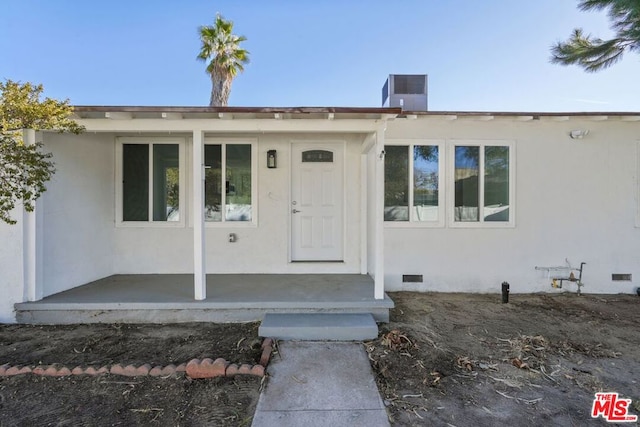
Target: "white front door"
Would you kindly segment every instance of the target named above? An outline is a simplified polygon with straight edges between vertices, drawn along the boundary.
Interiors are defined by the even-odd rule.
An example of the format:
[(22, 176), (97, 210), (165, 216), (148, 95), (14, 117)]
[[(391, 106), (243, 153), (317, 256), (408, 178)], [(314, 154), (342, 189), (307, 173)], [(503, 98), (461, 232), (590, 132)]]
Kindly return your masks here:
[(290, 210), (292, 230), (291, 261), (343, 261), (343, 163), (344, 143), (311, 144), (307, 143), (293, 143), (292, 148), (292, 168), (291, 203)]

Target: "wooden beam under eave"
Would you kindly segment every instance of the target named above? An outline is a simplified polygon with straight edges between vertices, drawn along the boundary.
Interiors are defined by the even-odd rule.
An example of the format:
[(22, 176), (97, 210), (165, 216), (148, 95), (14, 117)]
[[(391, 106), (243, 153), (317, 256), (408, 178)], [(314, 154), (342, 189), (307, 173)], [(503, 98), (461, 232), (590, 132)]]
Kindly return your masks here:
[(553, 116), (549, 118), (551, 119), (550, 120), (558, 122), (568, 121), (570, 118), (570, 116)]
[(529, 115), (525, 116), (518, 116), (516, 117), (516, 121), (519, 121), (523, 122), (527, 121), (531, 121), (535, 118), (533, 117), (535, 116)]
[(182, 113), (168, 112), (164, 112), (160, 114), (163, 119), (172, 120), (179, 120), (183, 119), (183, 115)]
[(640, 116), (621, 116), (620, 120), (623, 121), (627, 122), (631, 122), (640, 121)]
[(587, 119), (593, 121), (605, 121), (609, 119), (609, 117), (605, 115), (602, 115), (598, 116), (588, 116)]
[(158, 117), (157, 119), (131, 120), (81, 119), (76, 121), (85, 127), (88, 132), (190, 132), (194, 129), (200, 129), (206, 132), (275, 132), (320, 132), (343, 133), (364, 133), (375, 132), (378, 124), (378, 120), (368, 119), (342, 119), (333, 121), (313, 119), (282, 120), (266, 119), (251, 119), (215, 120), (199, 119), (165, 120)]
[(224, 120), (233, 120), (234, 118), (233, 114), (228, 112), (219, 112), (218, 114), (218, 118)]
[(336, 115), (332, 112), (331, 112), (327, 114), (327, 119), (330, 120), (334, 120), (335, 116)]
[(487, 115), (483, 116), (476, 116), (472, 118), (476, 120), (479, 121), (489, 121), (494, 120), (494, 116), (490, 115)]
[(129, 120), (133, 118), (133, 114), (129, 112), (105, 112), (105, 118), (111, 119), (114, 120)]

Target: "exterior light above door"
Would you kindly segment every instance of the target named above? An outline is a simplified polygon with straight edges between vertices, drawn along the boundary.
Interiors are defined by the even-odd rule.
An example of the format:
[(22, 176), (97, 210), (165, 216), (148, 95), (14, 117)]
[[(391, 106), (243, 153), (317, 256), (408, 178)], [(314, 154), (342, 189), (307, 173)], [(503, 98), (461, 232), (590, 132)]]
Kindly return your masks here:
[(276, 150), (268, 150), (267, 153), (267, 167), (270, 168), (276, 168), (277, 166), (277, 157)]

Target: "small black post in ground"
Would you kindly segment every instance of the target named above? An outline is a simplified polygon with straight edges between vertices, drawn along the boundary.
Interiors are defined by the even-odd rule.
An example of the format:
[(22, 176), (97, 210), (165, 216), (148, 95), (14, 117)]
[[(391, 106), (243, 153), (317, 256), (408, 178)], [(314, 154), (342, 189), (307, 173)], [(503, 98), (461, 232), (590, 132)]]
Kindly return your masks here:
[(508, 303), (509, 298), (509, 294), (510, 286), (508, 282), (502, 282), (502, 303)]

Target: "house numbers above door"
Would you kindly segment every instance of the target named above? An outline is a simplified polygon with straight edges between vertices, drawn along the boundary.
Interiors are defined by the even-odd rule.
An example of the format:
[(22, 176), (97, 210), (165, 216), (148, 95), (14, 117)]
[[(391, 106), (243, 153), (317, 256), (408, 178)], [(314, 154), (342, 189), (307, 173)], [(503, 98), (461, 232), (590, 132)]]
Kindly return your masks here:
[(302, 162), (332, 162), (334, 161), (333, 157), (334, 153), (330, 151), (320, 150), (310, 150), (302, 152)]

